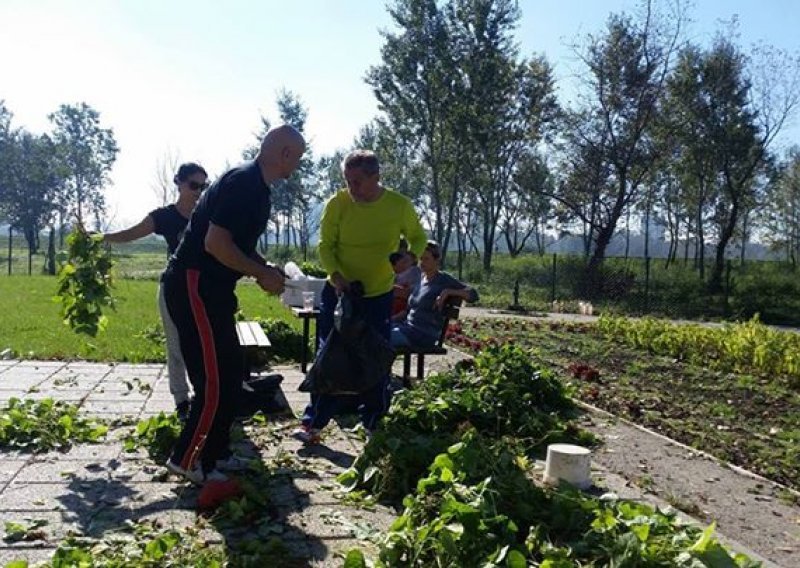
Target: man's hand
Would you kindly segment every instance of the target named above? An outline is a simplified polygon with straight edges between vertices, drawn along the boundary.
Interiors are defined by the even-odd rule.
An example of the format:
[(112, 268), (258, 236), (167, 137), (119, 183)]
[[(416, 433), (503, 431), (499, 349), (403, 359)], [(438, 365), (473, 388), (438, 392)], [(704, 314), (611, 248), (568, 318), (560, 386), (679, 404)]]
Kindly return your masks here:
[(349, 290), (350, 282), (346, 279), (338, 272), (335, 272), (331, 277), (332, 282), (336, 290), (338, 295), (340, 295)]
[(282, 270), (274, 266), (265, 266), (263, 271), (256, 277), (256, 282), (264, 291), (278, 295), (284, 292), (285, 286), (285, 275)]

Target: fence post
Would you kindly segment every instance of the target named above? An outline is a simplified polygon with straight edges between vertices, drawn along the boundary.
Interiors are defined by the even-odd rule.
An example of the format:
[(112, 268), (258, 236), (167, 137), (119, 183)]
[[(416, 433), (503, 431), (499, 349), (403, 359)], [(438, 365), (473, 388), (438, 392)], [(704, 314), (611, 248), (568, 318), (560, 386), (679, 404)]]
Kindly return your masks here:
[(645, 314), (649, 313), (650, 309), (649, 302), (649, 288), (651, 261), (651, 259), (648, 255), (645, 259), (645, 289), (644, 310)]
[(726, 262), (725, 288), (724, 291), (724, 314), (726, 317), (730, 315), (730, 308), (729, 301), (731, 289), (731, 276), (732, 264), (730, 258)]
[(552, 304), (556, 299), (556, 280), (557, 258), (557, 253), (553, 253), (552, 269), (551, 282), (551, 296), (550, 300)]
[(11, 226), (9, 226), (8, 253), (8, 275), (10, 276), (12, 272), (12, 244), (13, 234)]

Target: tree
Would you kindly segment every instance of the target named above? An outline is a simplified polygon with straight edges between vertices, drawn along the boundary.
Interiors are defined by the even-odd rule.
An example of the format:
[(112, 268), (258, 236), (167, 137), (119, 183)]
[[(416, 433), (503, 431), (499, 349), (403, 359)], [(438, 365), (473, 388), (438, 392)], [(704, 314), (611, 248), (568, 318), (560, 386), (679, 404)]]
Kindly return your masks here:
[(765, 237), (773, 249), (784, 251), (787, 259), (795, 269), (800, 259), (800, 147), (795, 146), (788, 151), (784, 162), (780, 164), (777, 182), (769, 186), (768, 202), (765, 224)]
[[(587, 285), (595, 289), (598, 270), (604, 259), (606, 250), (626, 209), (639, 197), (640, 186), (653, 169), (659, 157), (653, 139), (653, 130), (684, 17), (679, 2), (671, 16), (656, 13), (652, 0), (642, 2), (642, 13), (638, 20), (624, 14), (612, 14), (602, 35), (588, 37), (588, 42), (580, 57), (588, 70), (586, 95), (583, 107), (574, 113), (573, 124), (583, 124), (585, 132), (574, 146), (593, 158), (578, 160), (578, 164), (597, 164), (588, 171), (603, 172), (607, 163), (610, 175), (606, 183), (595, 186), (598, 199), (592, 216), (582, 215), (583, 220), (591, 222), (594, 246), (588, 266)], [(580, 216), (583, 204), (570, 199), (561, 200)]]
[[(11, 121), (14, 115), (11, 112), (5, 105), (5, 101), (0, 99), (0, 221), (4, 221), (8, 222), (8, 212), (9, 198), (8, 194), (10, 181), (9, 177), (10, 165), (10, 158), (13, 146), (12, 139)], [(9, 221), (8, 234), (8, 249), (7, 266), (8, 274), (11, 274), (12, 259), (13, 229)]]
[[(319, 202), (320, 198), (318, 193), (319, 189), (315, 182), (317, 175), (314, 154), (310, 142), (307, 142), (305, 152), (298, 167), (287, 181), (287, 185), (281, 192), (277, 202), (284, 212), (286, 221), (286, 237), (285, 244), (289, 245), (289, 234), (296, 226), (295, 241), (299, 237), (299, 245), (302, 251), (304, 260), (306, 259), (312, 234), (316, 229), (318, 221), (312, 214), (313, 206)], [(284, 88), (279, 94), (277, 101), (278, 110), (282, 122), (293, 126), (301, 133), (305, 134), (305, 127), (308, 115), (308, 110), (304, 105), (298, 95)]]
[(571, 225), (578, 223), (582, 237), (585, 257), (590, 257), (598, 228), (609, 224), (607, 203), (611, 201), (610, 197), (613, 190), (611, 168), (604, 155), (605, 138), (609, 133), (595, 121), (586, 120), (583, 113), (569, 113), (562, 121), (564, 135), (560, 143), (563, 175), (561, 180), (549, 195), (557, 202), (556, 211), (558, 220), (567, 226), (568, 233)]
[(695, 210), (695, 228), (698, 244), (698, 264), (702, 278), (706, 220), (711, 221), (716, 233), (714, 261), (708, 284), (711, 292), (721, 292), (726, 255), (730, 244), (737, 235), (742, 237), (742, 253), (750, 232), (752, 212), (761, 204), (771, 167), (769, 148), (785, 122), (794, 112), (800, 99), (800, 60), (763, 46), (753, 50), (753, 58), (747, 57), (734, 43), (736, 22), (717, 36), (713, 44), (706, 52), (690, 45), (682, 52), (674, 78), (670, 82), (670, 114), (674, 116), (680, 148), (680, 168), (689, 188), (687, 207)]
[(509, 0), (455, 0), (447, 7), (452, 34), (456, 42), (460, 80), (459, 97), (463, 100), (457, 108), (463, 110), (457, 118), (466, 124), (467, 139), (457, 141), (470, 149), (475, 158), (473, 165), (474, 175), (468, 179), (475, 194), (482, 222), (483, 270), (490, 271), (497, 238), (498, 226), (506, 208), (510, 206), (513, 177), (519, 163), (542, 138), (547, 127), (558, 113), (551, 68), (543, 56), (521, 61), (512, 35), (520, 16), (516, 2)]
[(39, 233), (50, 221), (55, 210), (54, 197), (58, 186), (62, 182), (57, 164), (52, 160), (54, 145), (47, 135), (37, 136), (21, 130), (16, 132), (8, 151), (9, 165), (5, 195), (7, 215), (10, 225), (22, 231), (28, 245), (29, 256), (28, 273), (32, 271), (31, 261), (33, 255), (39, 250)]
[(13, 146), (13, 137), (11, 127), (11, 122), (13, 115), (9, 109), (5, 106), (5, 102), (0, 99), (0, 219), (5, 218), (8, 199), (7, 190), (9, 182), (8, 174), (11, 163), (10, 158)]
[(161, 157), (157, 159), (154, 178), (151, 187), (161, 206), (166, 206), (177, 201), (178, 191), (177, 186), (174, 181), (175, 176), (181, 162), (179, 152), (173, 150), (168, 148)]
[(709, 141), (710, 134), (708, 113), (711, 107), (707, 99), (707, 94), (702, 91), (704, 53), (696, 46), (688, 45), (680, 52), (674, 73), (668, 80), (668, 85), (664, 116), (665, 129), (673, 144), (672, 165), (680, 187), (677, 200), (687, 217), (687, 241), (689, 237), (688, 227), (693, 226), (695, 241), (695, 267), (698, 271), (701, 279), (705, 279), (706, 223), (709, 217), (710, 204), (716, 201), (718, 193), (716, 151)]
[(800, 59), (788, 57), (785, 53), (763, 46), (756, 50), (751, 69), (747, 68), (748, 59), (731, 43), (728, 35), (719, 37), (708, 57), (707, 64), (709, 98), (716, 101), (712, 117), (716, 119), (713, 126), (714, 144), (718, 150), (722, 191), (722, 198), (717, 208), (720, 229), (709, 287), (713, 291), (721, 291), (726, 249), (744, 212), (756, 203), (755, 193), (759, 184), (758, 177), (766, 172), (770, 160), (769, 149), (785, 123), (794, 113), (800, 100)]
[(386, 127), (397, 133), (398, 138), (407, 142), (409, 162), (420, 161), (426, 168), (424, 178), (427, 182), (425, 201), (432, 214), (431, 228), (435, 239), (443, 244), (443, 251), (447, 251), (447, 239), (454, 215), (456, 198), (451, 187), (442, 180), (451, 164), (449, 152), (452, 146), (452, 113), (458, 101), (454, 95), (455, 81), (453, 44), (443, 12), (434, 0), (396, 0), (388, 6), (389, 14), (400, 31), (394, 34), (383, 31), (384, 43), (381, 49), (382, 63), (368, 70), (366, 81), (372, 88), (379, 103), (379, 108), (386, 116)]
[(545, 251), (546, 228), (552, 213), (552, 202), (548, 195), (552, 193), (552, 177), (546, 164), (541, 156), (531, 152), (522, 158), (516, 170), (501, 221), (502, 231), (509, 254), (514, 257), (521, 253), (525, 248), (529, 239), (533, 236), (537, 253), (542, 256)]
[(86, 103), (79, 103), (75, 105), (61, 105), (57, 111), (48, 116), (54, 126), (53, 137), (56, 147), (55, 155), (64, 174), (64, 182), (59, 195), (59, 205), (64, 216), (74, 216), (79, 225), (86, 222), (85, 214), (93, 214), (98, 227), (105, 209), (104, 187), (109, 181), (108, 176), (119, 150), (111, 129), (102, 128), (100, 124), (100, 114)]
[[(293, 244), (301, 248), (306, 259), (310, 240), (318, 225), (318, 220), (314, 214), (314, 207), (318, 204), (320, 197), (316, 181), (318, 177), (317, 163), (309, 142), (297, 169), (285, 184), (280, 184), (272, 194), (272, 214), (269, 223), (274, 229), (274, 241), (279, 244), (282, 238), (285, 245)], [(283, 88), (278, 94), (276, 102), (281, 123), (289, 124), (304, 134), (308, 111), (297, 94)], [(255, 135), (256, 141), (242, 152), (243, 158), (247, 160), (254, 159), (259, 151), (261, 142), (273, 124), (267, 117), (261, 116), (261, 128)], [(266, 249), (266, 244), (269, 240), (267, 231), (262, 251)]]

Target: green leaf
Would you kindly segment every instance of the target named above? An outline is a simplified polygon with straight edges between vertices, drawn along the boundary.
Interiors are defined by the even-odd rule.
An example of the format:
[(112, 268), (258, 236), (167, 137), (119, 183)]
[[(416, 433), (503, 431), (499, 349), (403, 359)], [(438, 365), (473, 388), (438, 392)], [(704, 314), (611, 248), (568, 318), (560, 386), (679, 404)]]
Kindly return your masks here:
[(506, 566), (509, 568), (527, 568), (527, 563), (525, 555), (521, 552), (515, 549), (509, 551), (506, 561)]
[(639, 525), (631, 525), (630, 529), (639, 539), (642, 542), (646, 542), (649, 536), (650, 532), (650, 524), (641, 524)]
[(363, 554), (360, 550), (356, 549), (350, 549), (345, 558), (343, 568), (366, 568), (367, 564), (365, 558)]
[(343, 486), (348, 491), (355, 489), (359, 481), (359, 472), (354, 468), (350, 468), (340, 473), (337, 477), (337, 482)]
[(713, 534), (715, 530), (715, 522), (712, 522), (702, 533), (700, 537), (694, 544), (690, 549), (691, 552), (698, 552), (700, 553), (705, 552), (708, 547), (711, 543), (713, 539)]

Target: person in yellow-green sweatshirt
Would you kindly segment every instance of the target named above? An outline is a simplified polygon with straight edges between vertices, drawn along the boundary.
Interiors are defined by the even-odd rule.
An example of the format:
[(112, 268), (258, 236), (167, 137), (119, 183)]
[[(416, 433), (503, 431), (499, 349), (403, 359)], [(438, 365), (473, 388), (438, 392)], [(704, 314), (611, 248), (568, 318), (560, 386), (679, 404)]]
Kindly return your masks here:
[[(339, 295), (348, 290), (351, 282), (361, 281), (364, 289), (364, 307), (368, 323), (389, 341), (390, 335), (390, 319), (393, 296), (394, 273), (388, 256), (396, 251), (401, 238), (405, 238), (412, 253), (420, 255), (426, 246), (427, 236), (410, 199), (395, 191), (381, 185), (379, 160), (372, 151), (358, 150), (348, 155), (341, 164), (347, 187), (339, 191), (326, 202), (321, 218), (319, 248), (320, 261), (328, 276), (322, 295), (317, 330), (318, 347), (327, 338), (334, 324), (334, 311)], [(390, 402), (389, 375), (377, 387), (356, 397), (312, 394), (310, 403), (306, 408), (300, 427), (293, 432), (294, 437), (307, 444), (320, 442), (320, 432), (334, 416), (346, 408), (356, 407), (368, 432), (374, 430), (378, 421), (388, 408)]]

